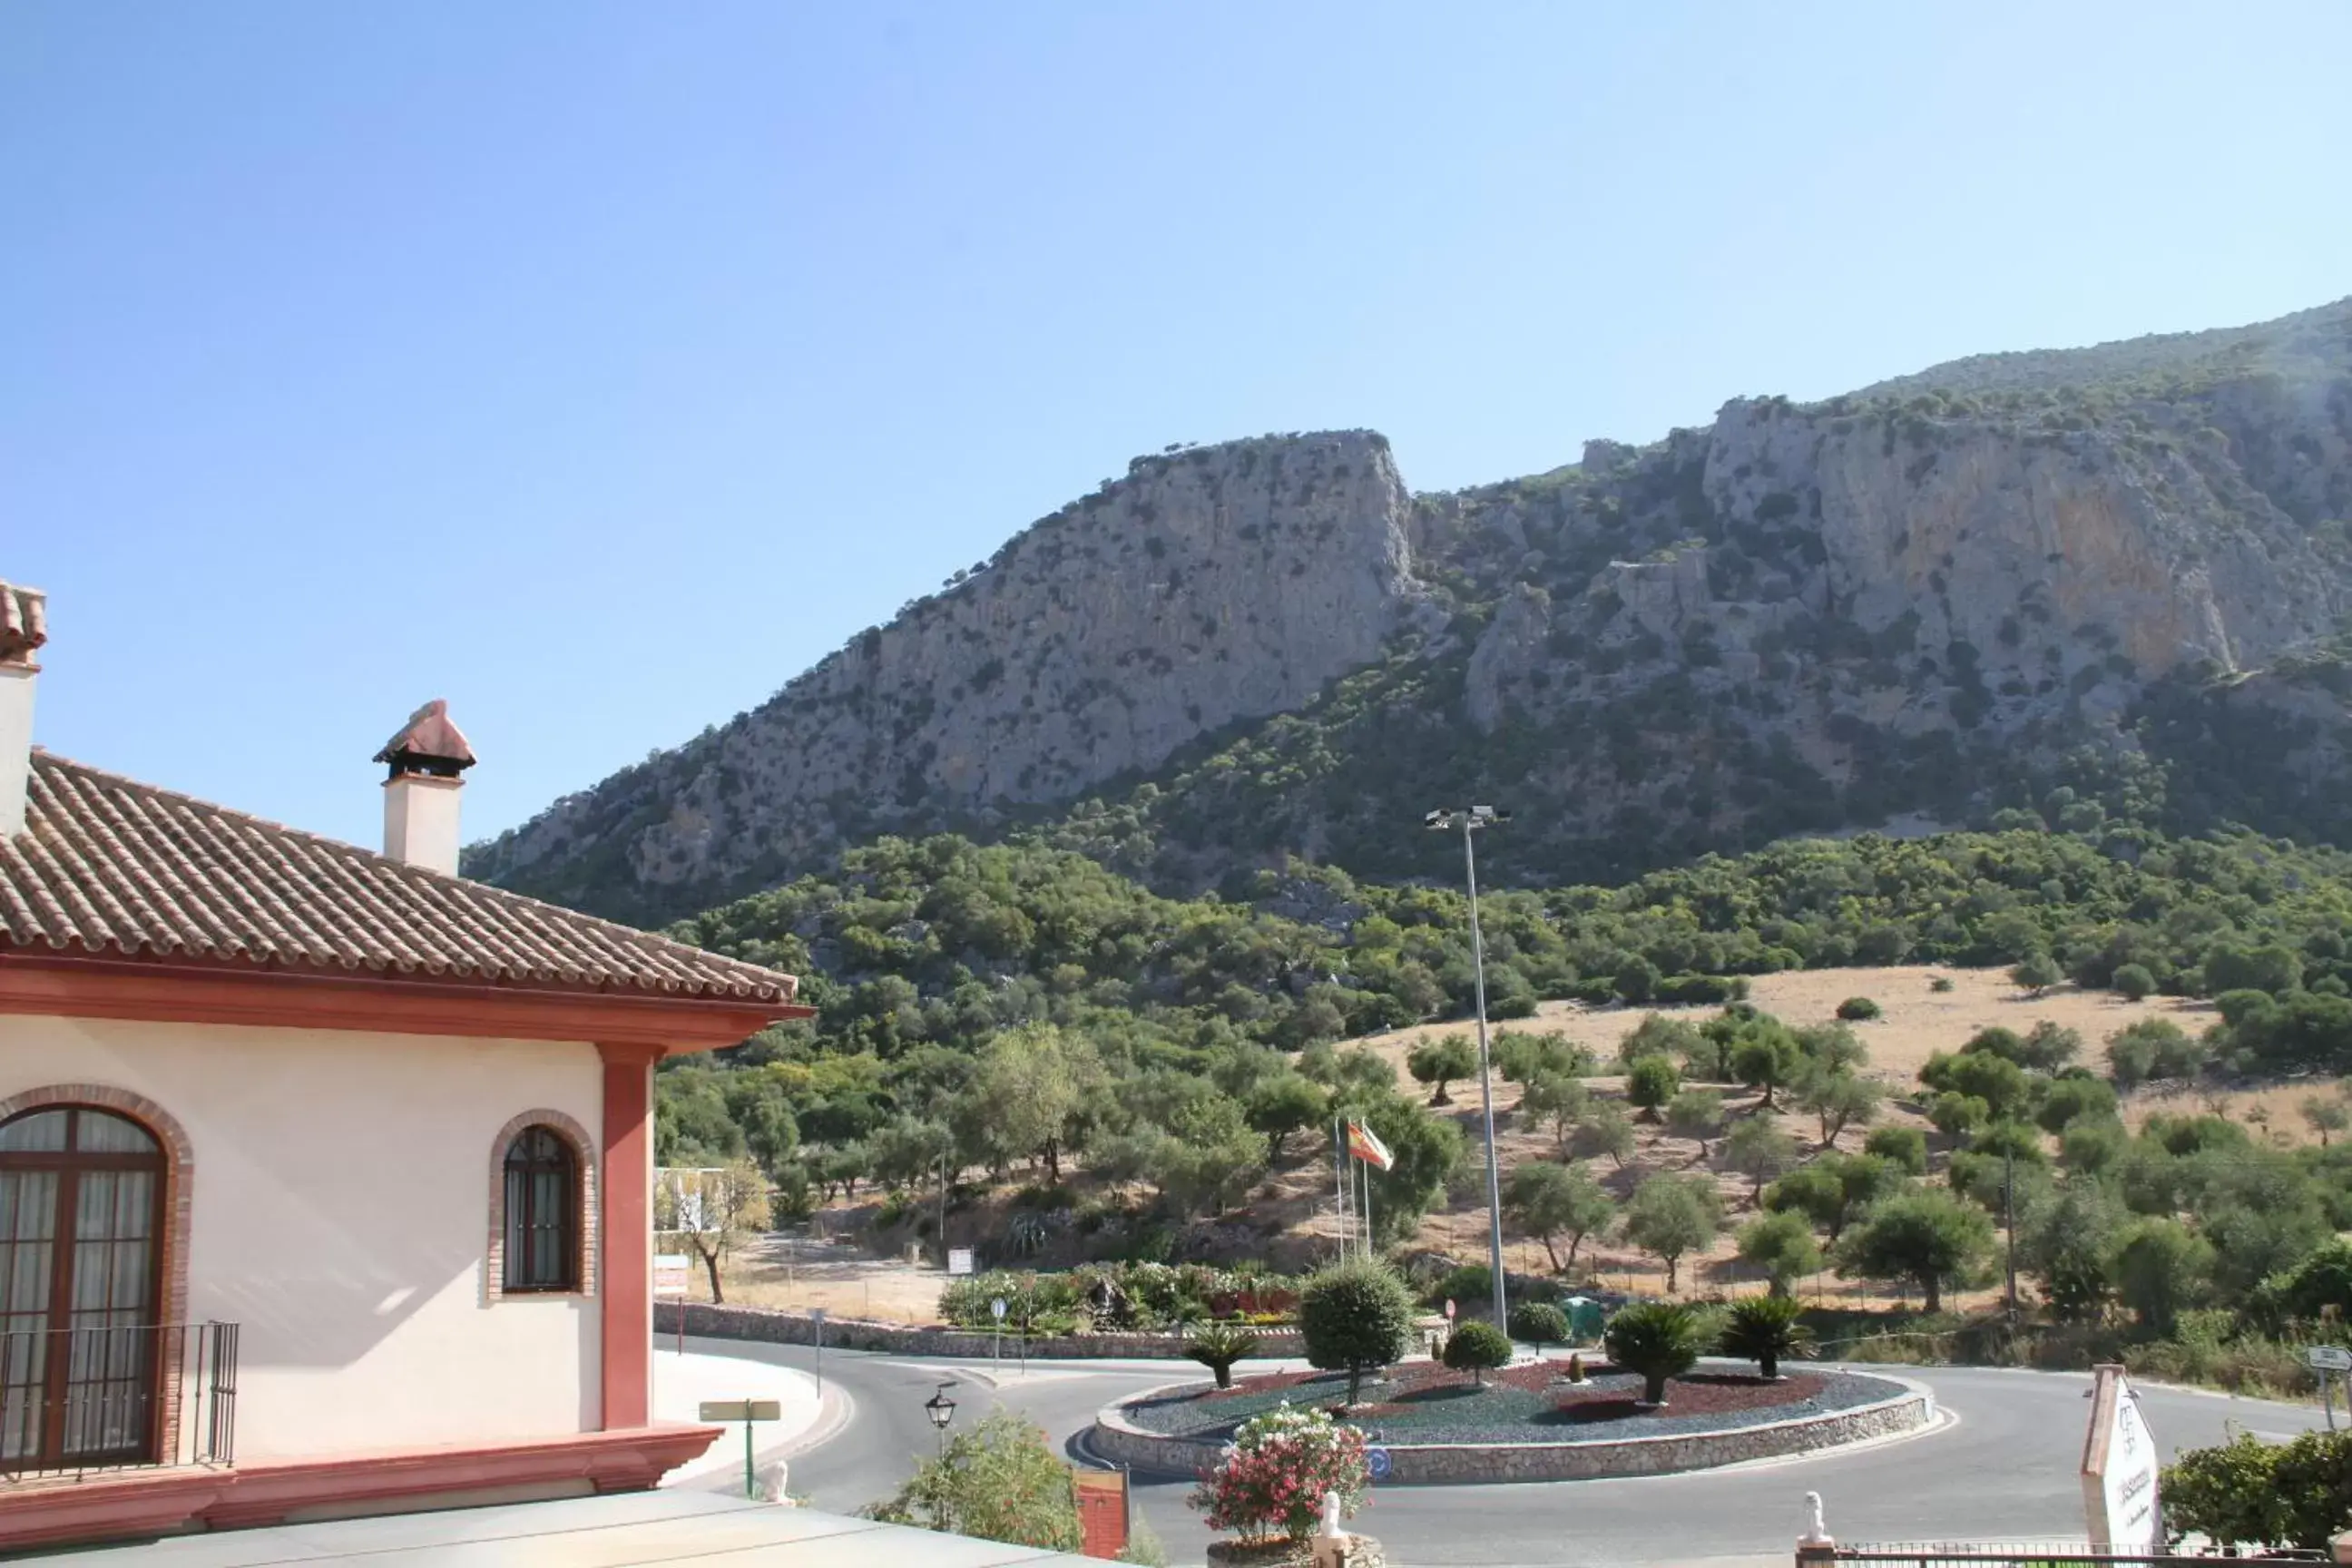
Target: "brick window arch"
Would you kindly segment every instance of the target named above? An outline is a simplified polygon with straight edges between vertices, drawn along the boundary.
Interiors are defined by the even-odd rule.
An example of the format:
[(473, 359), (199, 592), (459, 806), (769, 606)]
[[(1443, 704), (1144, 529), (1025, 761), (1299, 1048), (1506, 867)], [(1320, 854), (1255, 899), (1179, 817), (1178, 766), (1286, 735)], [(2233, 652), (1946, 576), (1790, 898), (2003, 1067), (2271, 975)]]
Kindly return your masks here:
[[(561, 1111), (541, 1108), (516, 1114), (499, 1131), (489, 1147), (488, 1228), (484, 1281), (485, 1300), (495, 1302), (510, 1295), (589, 1297), (597, 1295), (598, 1164), (593, 1142), (579, 1121)], [(509, 1250), (516, 1227), (528, 1223), (540, 1247), (559, 1236), (562, 1265), (548, 1283), (509, 1286)], [(551, 1190), (562, 1190), (562, 1213), (551, 1215), (542, 1206)], [(541, 1278), (546, 1278), (543, 1255), (534, 1259)], [(515, 1198), (531, 1206), (533, 1213), (516, 1208)], [(515, 1276), (521, 1278), (524, 1259), (518, 1258)]]
[[(0, 1327), (25, 1331), (0, 1376), (6, 1387), (9, 1431), (0, 1435), (0, 1469), (56, 1462), (68, 1452), (137, 1463), (177, 1451), (184, 1343), (168, 1330), (186, 1323), (194, 1161), (191, 1142), (177, 1119), (145, 1097), (112, 1086), (59, 1083), (0, 1099), (0, 1127), (14, 1126), (16, 1145), (11, 1220), (34, 1222), (0, 1251), (11, 1255), (10, 1278), (30, 1279), (44, 1260), (20, 1255), (47, 1250), (52, 1299), (11, 1304), (26, 1309), (0, 1319)], [(46, 1331), (90, 1331), (89, 1349), (78, 1337), (72, 1353), (48, 1354)], [(73, 1218), (94, 1200), (102, 1207)], [(75, 1237), (71, 1254), (56, 1253)], [(14, 1201), (46, 1194), (47, 1203)]]

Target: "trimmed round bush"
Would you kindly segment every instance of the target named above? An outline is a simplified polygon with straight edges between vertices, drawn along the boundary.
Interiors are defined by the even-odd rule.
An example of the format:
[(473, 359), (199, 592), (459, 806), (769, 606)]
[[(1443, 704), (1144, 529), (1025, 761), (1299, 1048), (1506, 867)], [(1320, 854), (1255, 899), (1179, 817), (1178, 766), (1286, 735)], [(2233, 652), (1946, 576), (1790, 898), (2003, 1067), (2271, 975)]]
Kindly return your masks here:
[(1559, 1307), (1547, 1302), (1521, 1301), (1511, 1306), (1508, 1312), (1509, 1333), (1513, 1339), (1532, 1343), (1539, 1350), (1547, 1343), (1567, 1343), (1571, 1331), (1567, 1316)]
[(1882, 1015), (1882, 1008), (1874, 999), (1864, 996), (1845, 998), (1836, 1008), (1836, 1016), (1841, 1020), (1851, 1022), (1862, 1022), (1878, 1019)]
[(1473, 1320), (1458, 1323), (1447, 1340), (1443, 1359), (1444, 1365), (1453, 1370), (1472, 1370), (1483, 1386), (1483, 1371), (1508, 1366), (1513, 1357), (1512, 1342), (1504, 1331), (1482, 1321)]
[(2152, 972), (2146, 966), (2137, 963), (2127, 963), (2116, 968), (2111, 978), (2111, 987), (2126, 1000), (2136, 1002), (2143, 999), (2156, 990), (2157, 983)]
[(1415, 1310), (1409, 1291), (1396, 1275), (1382, 1264), (1356, 1261), (1327, 1268), (1311, 1278), (1302, 1292), (1298, 1318), (1307, 1360), (1318, 1370), (1346, 1370), (1349, 1374), (1348, 1405), (1357, 1404), (1363, 1371), (1390, 1364), (1403, 1356)]

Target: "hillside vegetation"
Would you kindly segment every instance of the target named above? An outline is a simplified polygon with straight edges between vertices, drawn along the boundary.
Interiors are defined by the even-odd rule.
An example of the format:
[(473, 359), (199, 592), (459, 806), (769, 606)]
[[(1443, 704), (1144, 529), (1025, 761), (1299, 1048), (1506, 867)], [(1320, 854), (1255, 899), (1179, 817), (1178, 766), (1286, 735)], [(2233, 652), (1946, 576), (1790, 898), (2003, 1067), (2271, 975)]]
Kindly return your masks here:
[(1170, 892), (1243, 891), (1239, 879), (1302, 858), (1381, 881), (1444, 877), (1447, 847), (1412, 827), (1432, 805), (1490, 799), (1518, 809), (1521, 826), (1497, 877), (1526, 885), (1606, 881), (1797, 834), (1898, 823), (1983, 826), (2071, 787), (2078, 810), (2179, 837), (2236, 822), (2307, 840), (2352, 841), (2340, 773), (2347, 748), (2342, 631), (2352, 582), (2352, 300), (2261, 326), (2091, 349), (1967, 361), (1823, 403), (1735, 399), (1709, 424), (1640, 447), (1601, 441), (1551, 472), (1453, 494), (1412, 494), (1385, 440), (1367, 430), (1262, 438), (1151, 454), (786, 685), (772, 701), (565, 800), (467, 858), (469, 873), (625, 919), (663, 920), (830, 868), (845, 847), (892, 833), (1003, 840), (1033, 827)]

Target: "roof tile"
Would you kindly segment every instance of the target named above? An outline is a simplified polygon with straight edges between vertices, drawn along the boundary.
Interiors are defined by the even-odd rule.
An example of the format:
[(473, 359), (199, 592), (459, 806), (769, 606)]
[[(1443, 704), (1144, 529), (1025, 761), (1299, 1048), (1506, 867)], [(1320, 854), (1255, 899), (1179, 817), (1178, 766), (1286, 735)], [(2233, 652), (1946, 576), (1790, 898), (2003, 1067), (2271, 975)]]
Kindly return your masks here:
[(390, 976), (457, 976), (584, 990), (788, 1003), (797, 991), (795, 977), (470, 880), (454, 878), (34, 750), (26, 831), (0, 841), (0, 946), (368, 971)]

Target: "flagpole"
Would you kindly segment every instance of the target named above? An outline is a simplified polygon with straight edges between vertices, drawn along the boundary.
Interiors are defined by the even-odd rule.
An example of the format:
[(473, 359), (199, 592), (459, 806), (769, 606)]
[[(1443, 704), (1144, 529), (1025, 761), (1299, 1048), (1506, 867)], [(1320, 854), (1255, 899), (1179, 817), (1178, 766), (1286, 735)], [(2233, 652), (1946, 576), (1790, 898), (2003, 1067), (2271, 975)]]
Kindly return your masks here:
[(1335, 1168), (1335, 1189), (1337, 1196), (1337, 1215), (1339, 1226), (1339, 1262), (1346, 1263), (1352, 1238), (1348, 1171), (1348, 1153), (1343, 1119), (1335, 1117), (1333, 1124)]
[(1376, 1258), (1377, 1252), (1373, 1222), (1372, 1190), (1370, 1181), (1370, 1163), (1367, 1161), (1364, 1164), (1364, 1210), (1366, 1260), (1370, 1263)]

